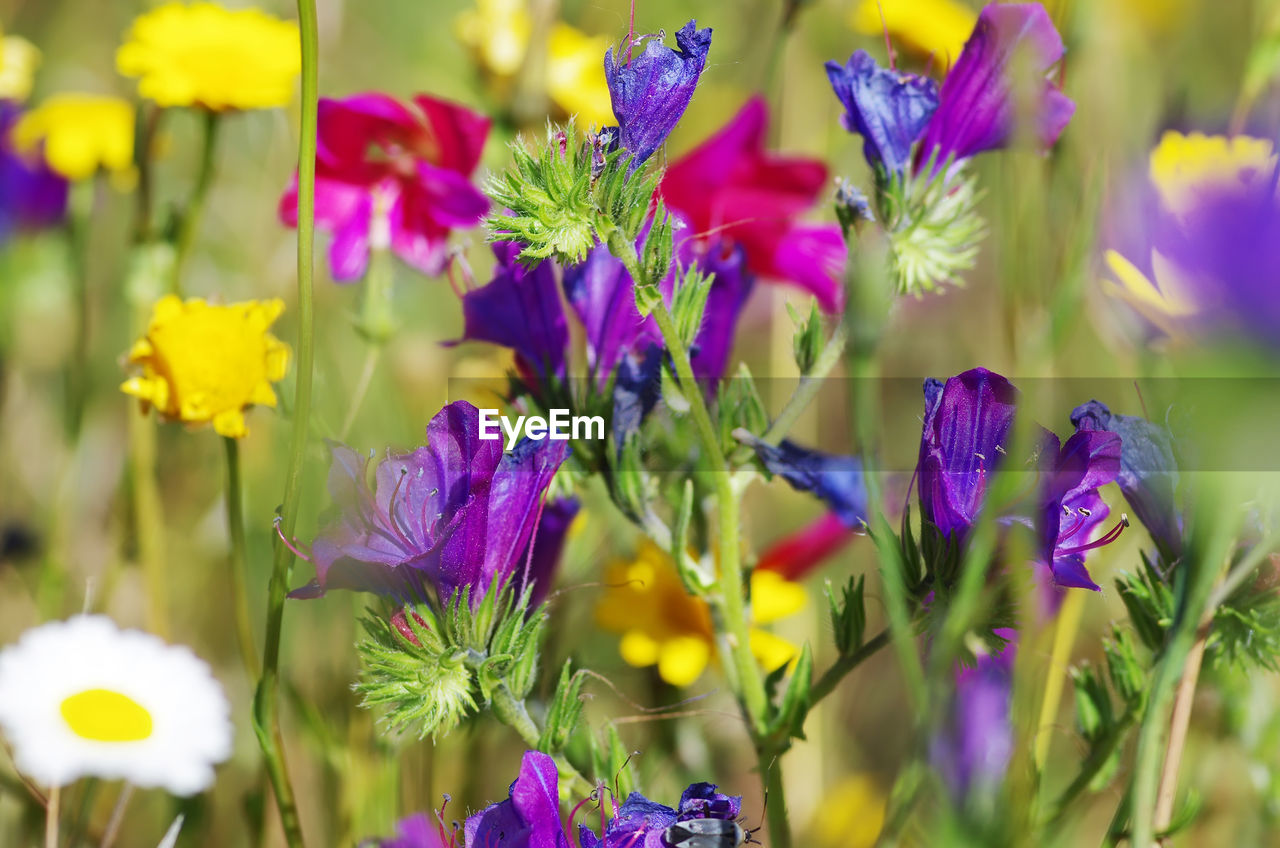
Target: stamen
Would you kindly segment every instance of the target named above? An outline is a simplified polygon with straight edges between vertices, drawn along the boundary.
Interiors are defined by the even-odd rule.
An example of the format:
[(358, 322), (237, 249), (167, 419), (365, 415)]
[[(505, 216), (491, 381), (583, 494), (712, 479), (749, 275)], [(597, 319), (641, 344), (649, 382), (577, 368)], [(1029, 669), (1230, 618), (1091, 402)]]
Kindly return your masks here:
[(453, 848), (453, 840), (451, 836), (446, 833), (445, 825), (443, 815), (451, 799), (450, 795), (444, 793), (442, 806), (435, 812), (438, 829), (442, 844), (449, 848)]
[(391, 526), (405, 546), (410, 548), (415, 547), (415, 542), (409, 538), (409, 534), (406, 532), (407, 528), (403, 529), (397, 513), (397, 498), (401, 487), (408, 474), (408, 469), (402, 466), (399, 470), (400, 476), (392, 493), (388, 510)]
[(595, 797), (599, 790), (597, 788), (597, 792), (594, 792), (586, 798), (579, 802), (572, 810), (565, 824), (565, 836), (571, 846), (575, 843), (572, 838), (573, 826), (574, 820), (583, 807), (589, 804)]
[(306, 554), (301, 551), (284, 536), (281, 527), (283, 517), (278, 515), (273, 519), (273, 524), (276, 534), (284, 545), (297, 557), (307, 562), (312, 562), (311, 558)]
[(1055, 556), (1063, 556), (1081, 553), (1110, 544), (1118, 539), (1123, 532), (1129, 525), (1127, 514), (1122, 514), (1119, 522), (1109, 531), (1096, 541), (1079, 546), (1055, 551)]

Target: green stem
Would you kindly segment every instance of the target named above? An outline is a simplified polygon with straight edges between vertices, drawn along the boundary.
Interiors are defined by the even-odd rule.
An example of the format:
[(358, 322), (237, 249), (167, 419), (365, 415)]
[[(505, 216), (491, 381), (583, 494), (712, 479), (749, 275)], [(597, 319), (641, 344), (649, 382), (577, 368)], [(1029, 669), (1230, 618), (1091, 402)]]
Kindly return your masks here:
[(90, 359), (89, 345), (91, 300), (89, 275), (90, 232), (98, 199), (99, 177), (94, 177), (74, 184), (72, 188), (72, 212), (66, 225), (69, 247), (75, 313), (74, 344), (66, 379), (66, 435), (73, 440), (79, 435), (88, 396)]
[[(761, 751), (758, 761), (761, 777), (765, 787), (765, 798), (771, 798), (774, 803), (767, 804), (766, 819), (771, 839), (770, 844), (776, 846), (780, 844), (790, 845), (791, 828), (789, 822), (789, 811), (786, 803), (784, 782), (779, 755), (773, 755), (766, 751)], [(780, 843), (775, 839), (778, 834), (784, 835), (785, 841)]]
[[(499, 684), (492, 692), (491, 703), (494, 715), (505, 724), (515, 730), (530, 749), (539, 750), (541, 733), (522, 700), (517, 699), (504, 684)], [(585, 777), (560, 753), (546, 752), (553, 758), (561, 775), (570, 780), (570, 791), (579, 796), (586, 797), (594, 791), (594, 785)]]
[(1055, 801), (1053, 811), (1046, 819), (1045, 832), (1052, 833), (1060, 825), (1074, 800), (1086, 790), (1098, 774), (1111, 760), (1112, 754), (1122, 742), (1136, 719), (1136, 715), (1128, 711), (1108, 730), (1107, 734), (1095, 743), (1090, 754), (1081, 766), (1079, 774)]
[(128, 427), (130, 476), (136, 551), (140, 563), (147, 596), (147, 629), (162, 638), (168, 635), (168, 580), (164, 549), (165, 539), (163, 508), (156, 478), (156, 427), (147, 414), (136, 404), (130, 404)]
[(1150, 848), (1155, 840), (1155, 811), (1159, 779), (1166, 752), (1166, 735), (1169, 729), (1168, 709), (1176, 686), (1183, 674), (1185, 662), (1196, 640), (1199, 626), (1209, 608), (1213, 586), (1231, 545), (1230, 534), (1216, 527), (1210, 543), (1202, 547), (1193, 545), (1192, 553), (1185, 558), (1177, 570), (1177, 604), (1172, 625), (1149, 691), (1146, 709), (1139, 731), (1130, 793), (1132, 825), (1131, 845), (1137, 848)]
[[(314, 350), (313, 262), (318, 93), (318, 33), (315, 0), (298, 0), (302, 64), (302, 95), (298, 171), (298, 199), (297, 256), (299, 332), (298, 359), (290, 454), (281, 513), (281, 529), (286, 538), (292, 538), (295, 532), (311, 410)], [(305, 845), (294, 793), (288, 774), (278, 713), (279, 683), (278, 667), (284, 608), (294, 555), (287, 545), (277, 543), (269, 586), (262, 672), (254, 697), (254, 727), (273, 789), (287, 843), (292, 848)]]
[[(748, 723), (759, 760), (765, 766), (770, 765), (776, 753), (767, 742), (769, 706), (760, 669), (751, 651), (741, 556), (739, 500), (720, 440), (692, 368), (688, 352), (682, 343), (673, 318), (660, 298), (651, 310), (690, 408), (697, 435), (703, 451), (707, 474), (713, 483), (718, 513), (719, 595), (716, 599), (728, 680), (739, 700)], [(607, 239), (610, 252), (623, 263), (637, 286), (645, 285), (646, 281), (633, 245), (617, 230)], [(785, 814), (786, 802), (781, 781), (778, 776), (772, 805), (783, 808), (781, 817), (771, 816), (770, 837), (773, 848), (790, 848), (791, 837)], [(774, 769), (770, 766), (762, 771), (761, 780), (768, 780)]]
[(220, 125), (219, 113), (209, 110), (202, 112), (204, 118), (202, 150), (195, 186), (179, 221), (175, 256), (170, 283), (170, 293), (182, 295), (182, 273), (197, 231), (209, 190), (212, 184), (215, 170), (217, 145)]
[(838, 658), (814, 684), (810, 690), (810, 708), (832, 693), (841, 681), (864, 661), (890, 643), (892, 633), (888, 630), (884, 630), (853, 652)]
[(356, 327), (366, 341), (366, 357), (338, 438), (345, 441), (364, 402), (384, 346), (394, 333), (396, 324), (391, 301), (393, 273), (389, 251), (384, 248), (376, 248), (371, 251), (369, 268), (365, 281), (362, 311)]
[(228, 525), (231, 546), (229, 567), (231, 572), (232, 595), (237, 638), (243, 664), (250, 679), (256, 679), (260, 673), (254, 647), (253, 629), (250, 617), (247, 578), (247, 546), (245, 529), (242, 487), (238, 439), (223, 437), (227, 467), (226, 491), (225, 495)]
[[(847, 335), (844, 325), (840, 323), (815, 361), (810, 372), (801, 376), (794, 392), (761, 438), (764, 443), (776, 446), (783, 440), (816, 396), (826, 377), (843, 356)], [(747, 461), (753, 453), (751, 447), (744, 445), (735, 450), (728, 459), (734, 467)]]

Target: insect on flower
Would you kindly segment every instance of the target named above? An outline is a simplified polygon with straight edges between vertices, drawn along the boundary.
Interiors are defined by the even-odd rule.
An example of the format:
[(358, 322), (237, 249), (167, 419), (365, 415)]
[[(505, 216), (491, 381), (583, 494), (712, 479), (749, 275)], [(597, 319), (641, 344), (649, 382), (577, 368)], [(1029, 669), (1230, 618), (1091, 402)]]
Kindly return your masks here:
[(712, 818), (704, 818), (680, 822), (669, 827), (663, 835), (663, 843), (670, 848), (734, 848), (755, 842), (753, 835), (755, 830), (745, 830), (735, 821)]

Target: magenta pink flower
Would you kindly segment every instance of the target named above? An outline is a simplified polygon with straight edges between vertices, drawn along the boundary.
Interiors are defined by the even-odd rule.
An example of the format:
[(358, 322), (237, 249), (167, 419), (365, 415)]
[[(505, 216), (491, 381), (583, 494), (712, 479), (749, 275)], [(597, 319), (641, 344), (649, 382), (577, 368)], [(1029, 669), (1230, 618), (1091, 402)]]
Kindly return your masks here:
[[(337, 282), (361, 279), (368, 265), (371, 247), (389, 248), (407, 263), (426, 274), (440, 274), (447, 261), (447, 238), (452, 229), (475, 226), (488, 210), (488, 200), (470, 179), (481, 157), (490, 122), (488, 118), (459, 105), (420, 94), (412, 100), (416, 110), (382, 93), (365, 93), (341, 99), (319, 100), (315, 219), (318, 226), (333, 233), (328, 254), (332, 275)], [(283, 223), (297, 226), (297, 175), (280, 200), (279, 213)]]
[(669, 167), (659, 188), (666, 204), (692, 228), (690, 236), (697, 241), (721, 244), (723, 254), (740, 246), (745, 257), (747, 270), (765, 279), (792, 283), (812, 293), (827, 312), (839, 311), (842, 304), (842, 276), (848, 252), (837, 224), (807, 224), (800, 219), (816, 205), (828, 186), (828, 168), (818, 159), (776, 155), (765, 150), (768, 110), (763, 99), (755, 96), (720, 131)]

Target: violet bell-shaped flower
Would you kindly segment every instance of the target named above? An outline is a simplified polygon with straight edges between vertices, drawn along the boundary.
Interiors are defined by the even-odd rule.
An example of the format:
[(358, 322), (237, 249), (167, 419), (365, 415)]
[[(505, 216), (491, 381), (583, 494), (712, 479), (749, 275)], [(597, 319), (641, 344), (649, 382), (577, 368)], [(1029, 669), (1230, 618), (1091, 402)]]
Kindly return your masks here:
[(945, 384), (933, 379), (925, 382), (926, 405), (916, 480), (922, 519), (936, 527), (943, 537), (964, 538), (984, 505), (988, 477), (1002, 462), (1014, 420), (1018, 392), (1005, 377), (983, 368), (975, 368), (947, 380)]
[(618, 139), (623, 148), (631, 154), (629, 169), (634, 172), (663, 144), (688, 107), (705, 66), (712, 35), (711, 28), (697, 30), (695, 21), (691, 20), (675, 34), (677, 49), (673, 50), (662, 43), (661, 35), (649, 39), (639, 56), (631, 56), (631, 44), (624, 52), (611, 49), (604, 56), (604, 66), (614, 114), (618, 122)]
[(1093, 531), (1107, 519), (1109, 510), (1097, 489), (1115, 480), (1121, 468), (1121, 438), (1114, 433), (1101, 430), (1078, 430), (1063, 444), (1055, 434), (1046, 432), (1041, 452), (1041, 478), (1036, 519), (1042, 561), (1050, 568), (1055, 584), (1063, 588), (1084, 588), (1099, 591), (1100, 587), (1091, 578), (1084, 564), (1086, 552), (1116, 540), (1127, 525), (1126, 517), (1100, 538), (1090, 541)]
[[(845, 108), (844, 127), (863, 136), (865, 157), (872, 166), (900, 176), (908, 170), (914, 144), (916, 163), (933, 162), (934, 172), (950, 160), (955, 162), (1007, 145), (1014, 132), (1017, 115), (1011, 73), (1024, 68), (1044, 78), (1065, 54), (1062, 40), (1046, 10), (1038, 4), (991, 4), (983, 8), (962, 52), (938, 89), (928, 78), (881, 68), (863, 50), (853, 54), (845, 65), (828, 61), (826, 68), (834, 91)], [(1039, 143), (1046, 149), (1054, 144), (1074, 113), (1074, 103), (1047, 77), (1038, 83), (1041, 87), (1031, 116)]]
[(420, 599), (428, 585), (443, 602), (465, 587), (475, 603), (491, 585), (516, 580), (519, 589), (532, 577), (534, 555), (530, 548), (541, 516), (544, 493), (568, 452), (566, 441), (524, 439), (511, 453), (503, 455), (501, 440), (479, 438), (479, 410), (462, 400), (444, 407), (427, 426), (427, 444), (409, 453), (389, 453), (376, 467), (372, 489), (366, 476), (369, 461), (345, 446), (334, 445), (329, 487), (338, 513), (311, 545), (317, 578), (291, 595), (310, 599), (336, 588), (370, 591), (410, 600)]

